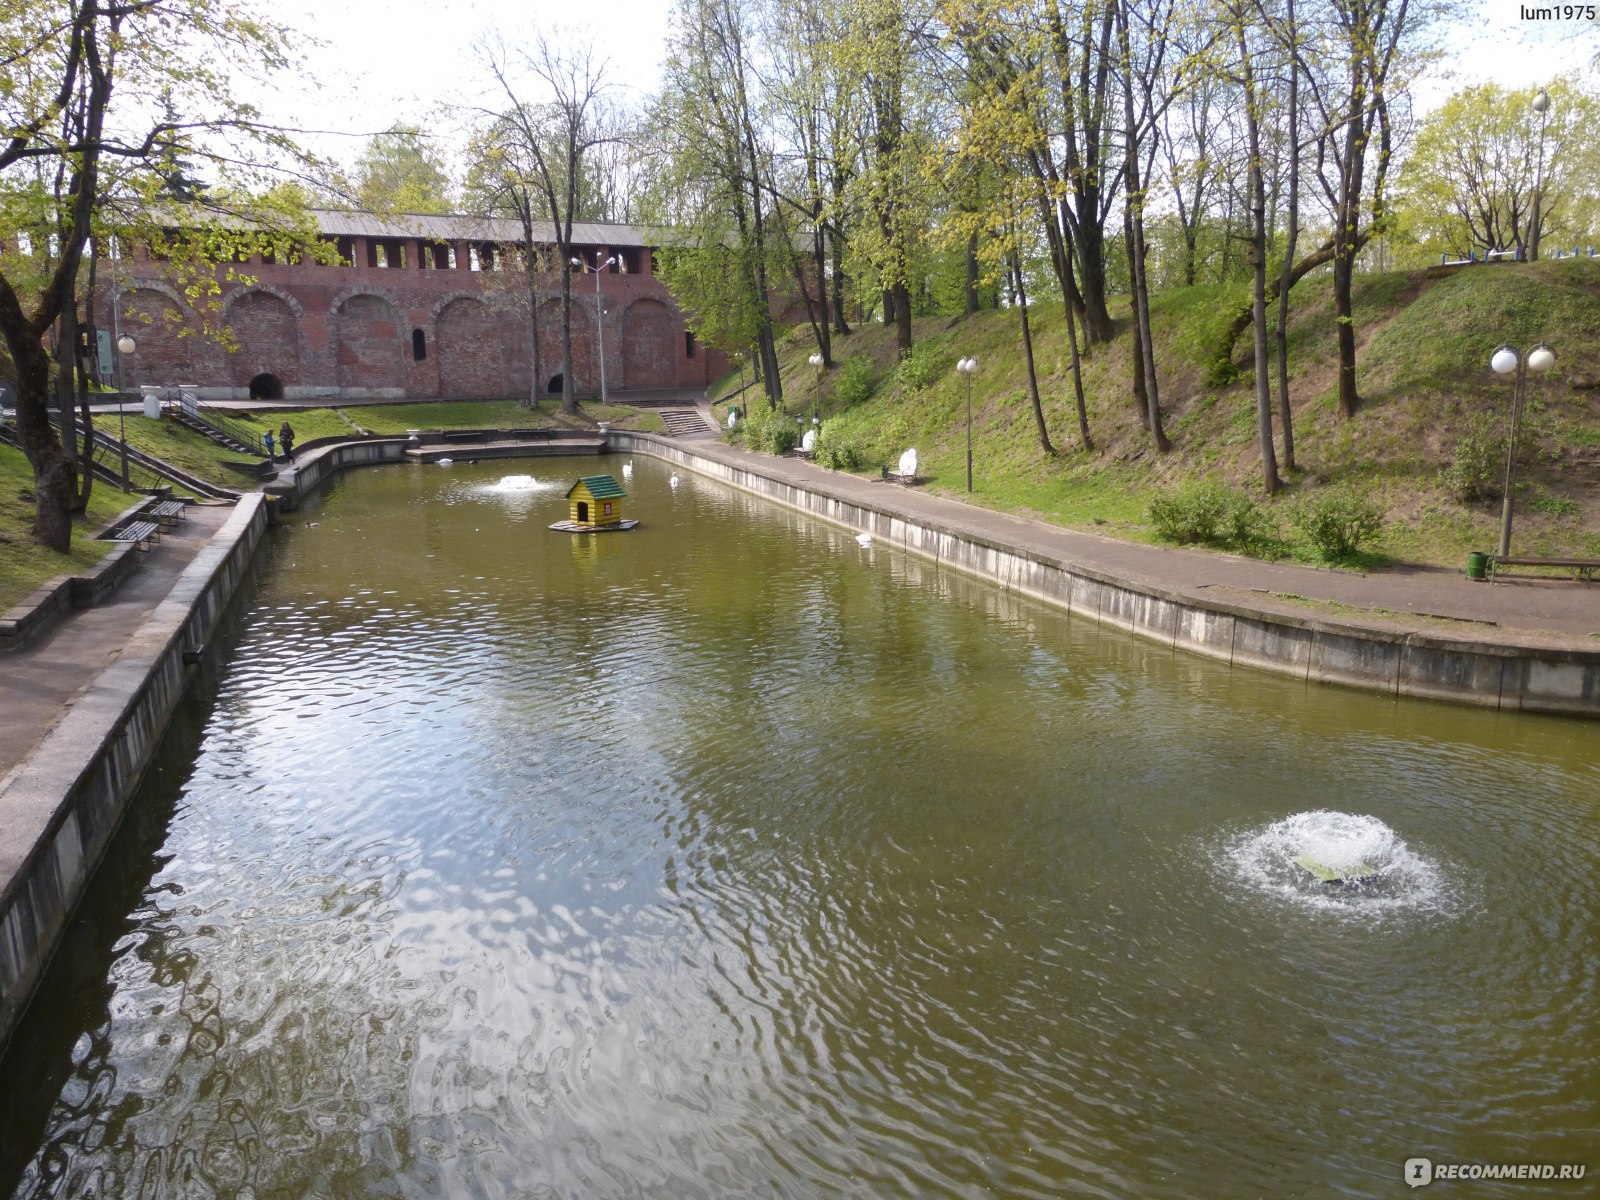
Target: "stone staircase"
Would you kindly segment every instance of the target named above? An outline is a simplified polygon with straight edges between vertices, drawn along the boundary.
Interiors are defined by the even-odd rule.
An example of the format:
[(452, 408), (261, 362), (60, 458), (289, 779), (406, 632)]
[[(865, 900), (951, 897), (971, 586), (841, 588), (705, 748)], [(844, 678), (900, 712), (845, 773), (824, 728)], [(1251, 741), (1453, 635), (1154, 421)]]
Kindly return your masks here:
[(712, 436), (714, 431), (697, 408), (673, 407), (661, 407), (654, 409), (661, 417), (666, 425), (668, 434), (673, 437)]

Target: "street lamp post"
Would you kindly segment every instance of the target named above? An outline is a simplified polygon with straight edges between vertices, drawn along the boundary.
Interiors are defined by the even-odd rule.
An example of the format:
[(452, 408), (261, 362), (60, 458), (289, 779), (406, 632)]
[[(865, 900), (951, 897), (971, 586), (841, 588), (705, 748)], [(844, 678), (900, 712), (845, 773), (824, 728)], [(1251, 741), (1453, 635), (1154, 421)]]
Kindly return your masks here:
[(1513, 494), (1520, 427), (1520, 418), (1525, 396), (1527, 372), (1539, 374), (1549, 369), (1556, 361), (1554, 351), (1541, 342), (1523, 356), (1510, 345), (1502, 345), (1492, 353), (1490, 366), (1498, 375), (1514, 374), (1512, 403), (1505, 474), (1501, 532), (1498, 555), (1502, 558), (1509, 556), (1514, 504)]
[[(601, 262), (596, 251), (596, 265), (592, 269), (595, 279), (597, 335), (602, 404), (608, 402), (605, 365), (603, 330), (603, 306), (600, 287), (600, 276), (602, 268), (611, 266), (618, 261), (614, 255)], [(571, 260), (572, 265), (584, 269), (587, 265), (579, 258), (574, 256)]]
[(1532, 109), (1539, 114), (1541, 120), (1536, 173), (1536, 186), (1532, 205), (1531, 226), (1529, 237), (1529, 261), (1538, 261), (1542, 200), (1542, 162), (1548, 109), (1550, 104), (1548, 93), (1542, 87), (1532, 102)]
[(119, 434), (122, 489), (126, 492), (130, 490), (128, 450), (125, 435), (125, 384), (124, 373), (126, 359), (137, 351), (135, 340), (127, 334), (121, 334), (117, 339), (116, 344), (118, 352), (118, 400)]
[(814, 402), (813, 425), (820, 425), (820, 384), (824, 359), (820, 353), (813, 353), (808, 360), (809, 364), (814, 368)]
[(962, 357), (955, 369), (965, 377), (966, 384), (966, 486), (969, 493), (973, 490), (972, 447), (971, 424), (971, 391), (972, 377), (979, 369), (977, 357)]

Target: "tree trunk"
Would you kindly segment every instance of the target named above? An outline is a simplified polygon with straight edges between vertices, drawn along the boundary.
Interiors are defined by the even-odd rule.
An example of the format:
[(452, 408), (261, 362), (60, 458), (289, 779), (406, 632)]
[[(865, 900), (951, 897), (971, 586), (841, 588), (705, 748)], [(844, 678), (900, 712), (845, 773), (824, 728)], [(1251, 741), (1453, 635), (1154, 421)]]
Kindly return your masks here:
[(965, 298), (965, 311), (968, 316), (977, 314), (980, 310), (980, 277), (977, 253), (978, 247), (978, 237), (975, 231), (969, 235), (966, 247), (965, 260), (966, 275)]
[(1118, 4), (1117, 9), (1123, 65), (1123, 89), (1125, 125), (1128, 144), (1125, 150), (1125, 216), (1133, 307), (1137, 317), (1138, 335), (1135, 351), (1141, 356), (1148, 409), (1148, 423), (1158, 452), (1165, 454), (1172, 448), (1162, 426), (1158, 380), (1154, 356), (1145, 264), (1146, 253), (1142, 215), (1143, 196), (1139, 170), (1139, 150), (1133, 98), (1132, 65), (1129, 47), (1126, 9)]
[(1288, 61), (1289, 74), (1287, 104), (1288, 130), (1288, 191), (1286, 221), (1286, 243), (1279, 283), (1275, 335), (1275, 344), (1279, 410), (1283, 451), (1282, 466), (1289, 472), (1296, 470), (1291, 399), (1289, 391), (1287, 332), (1292, 287), (1291, 270), (1298, 239), (1299, 180), (1300, 158), (1298, 141), (1299, 63), (1294, 51), (1297, 35), (1294, 0), (1286, 0), (1285, 32), (1289, 50)]
[(1275, 457), (1268, 335), (1266, 319), (1267, 237), (1265, 185), (1262, 168), (1259, 101), (1245, 27), (1241, 16), (1236, 32), (1240, 51), (1248, 152), (1247, 187), (1252, 275), (1252, 311), (1255, 384), (1259, 450), (1264, 488), (1269, 496), (1277, 493), (1281, 486)]
[(571, 415), (577, 413), (577, 402), (573, 369), (571, 320), (572, 314), (572, 280), (574, 272), (582, 269), (572, 267), (573, 247), (558, 242), (557, 247), (562, 259), (561, 283), (562, 363), (562, 406), (565, 413)]
[(1032, 409), (1041, 446), (1046, 454), (1054, 456), (1056, 452), (1051, 442), (1044, 416), (1039, 392), (1031, 334), (1027, 297), (1019, 254), (1013, 249), (1009, 257), (1015, 295), (1020, 314), (1022, 336)]
[(902, 357), (909, 353), (913, 345), (912, 316), (909, 292), (903, 280), (893, 286), (897, 353)]

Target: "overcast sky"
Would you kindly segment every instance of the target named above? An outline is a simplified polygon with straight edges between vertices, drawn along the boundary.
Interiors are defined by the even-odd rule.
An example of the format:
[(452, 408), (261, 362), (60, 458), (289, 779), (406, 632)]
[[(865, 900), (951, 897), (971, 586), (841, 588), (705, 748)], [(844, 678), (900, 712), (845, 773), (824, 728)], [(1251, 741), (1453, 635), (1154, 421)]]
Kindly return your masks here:
[[(271, 9), (276, 17), (324, 44), (306, 49), (307, 77), (302, 85), (282, 88), (262, 101), (271, 116), (304, 128), (340, 130), (354, 137), (315, 139), (321, 152), (350, 162), (367, 136), (399, 122), (426, 123), (437, 106), (478, 96), (483, 72), (470, 47), (484, 31), (497, 30), (512, 42), (528, 40), (535, 29), (563, 28), (591, 34), (612, 65), (608, 76), (642, 96), (656, 87), (671, 8), (666, 0), (380, 0), (279, 0)], [(1600, 23), (1523, 21), (1521, 0), (1482, 0), (1477, 19), (1464, 24), (1449, 41), (1448, 63), (1418, 92), (1419, 107), (1430, 108), (1462, 85), (1493, 80), (1512, 87), (1530, 86), (1587, 63), (1600, 46)]]

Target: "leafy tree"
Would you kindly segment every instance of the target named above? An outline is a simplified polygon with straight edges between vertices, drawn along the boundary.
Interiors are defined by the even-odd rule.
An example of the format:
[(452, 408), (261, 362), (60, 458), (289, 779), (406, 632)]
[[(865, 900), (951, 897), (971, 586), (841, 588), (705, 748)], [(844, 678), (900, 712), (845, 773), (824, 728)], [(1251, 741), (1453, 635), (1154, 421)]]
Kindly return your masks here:
[[(74, 402), (86, 399), (88, 363), (77, 351), (89, 320), (81, 307), (91, 238), (150, 241), (168, 259), (165, 268), (203, 317), (221, 289), (214, 268), (242, 248), (315, 240), (279, 203), (254, 201), (261, 179), (246, 168), (268, 156), (297, 163), (308, 176), (318, 171), (286, 136), (259, 123), (254, 110), (232, 98), (228, 63), (244, 52), (268, 71), (288, 65), (286, 32), (232, 0), (153, 0), (114, 6), (94, 0), (0, 0), (0, 121), (8, 135), (0, 150), (0, 211), (7, 236), (28, 231), (31, 254), (0, 257), (0, 331), (17, 373), (17, 435), (35, 473), (35, 539), (63, 553), (71, 546), (71, 513), (78, 499)], [(253, 186), (201, 187), (200, 173), (224, 164)], [(59, 437), (49, 423), (53, 380), (61, 427)], [(162, 99), (154, 115), (139, 100), (151, 95)], [(178, 179), (189, 204), (174, 208)], [(204, 120), (187, 119), (185, 112), (206, 112)]]
[[(1412, 153), (1401, 175), (1396, 220), (1429, 259), (1441, 253), (1461, 258), (1472, 252), (1515, 249), (1530, 257), (1534, 244), (1545, 237), (1588, 232), (1572, 222), (1574, 205), (1597, 193), (1596, 170), (1600, 168), (1600, 97), (1583, 89), (1575, 75), (1566, 76), (1550, 83), (1540, 172), (1539, 118), (1531, 108), (1536, 89), (1515, 90), (1487, 84), (1458, 91), (1421, 122)], [(1535, 187), (1542, 191), (1537, 238), (1532, 230)]]
[(674, 229), (674, 241), (660, 257), (663, 277), (708, 341), (730, 351), (753, 345), (769, 405), (782, 403), (782, 383), (777, 361), (775, 329), (770, 310), (771, 280), (792, 274), (789, 259), (794, 252), (777, 209), (772, 135), (760, 109), (760, 79), (753, 67), (755, 28), (752, 14), (736, 0), (680, 0), (662, 88), (649, 120), (654, 169), (650, 186), (654, 215)]
[(442, 214), (454, 210), (450, 178), (441, 158), (432, 148), (418, 126), (400, 124), (371, 138), (356, 163), (355, 196), (362, 210), (378, 213)]
[[(622, 140), (619, 112), (610, 100), (605, 61), (597, 57), (593, 42), (565, 46), (541, 32), (529, 51), (514, 51), (499, 40), (485, 40), (479, 47), (506, 106), (494, 116), (494, 132), (505, 154), (498, 167), (508, 197), (520, 196), (529, 243), (527, 265), (530, 281), (537, 265), (533, 257), (532, 222), (535, 211), (542, 211), (551, 221), (560, 285), (563, 409), (569, 413), (577, 411), (576, 388), (572, 367), (572, 273), (574, 221), (584, 219), (590, 201), (585, 177), (597, 149)], [(524, 81), (549, 96), (542, 102), (533, 102), (523, 93)]]

